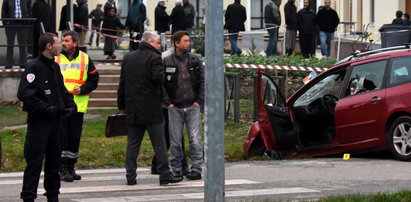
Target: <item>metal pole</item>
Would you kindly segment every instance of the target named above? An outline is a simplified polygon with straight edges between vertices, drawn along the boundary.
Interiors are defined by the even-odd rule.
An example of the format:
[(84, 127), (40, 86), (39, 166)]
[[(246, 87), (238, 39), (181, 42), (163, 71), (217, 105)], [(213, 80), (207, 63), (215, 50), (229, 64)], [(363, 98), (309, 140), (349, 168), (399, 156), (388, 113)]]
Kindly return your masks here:
[(224, 185), (225, 180), (224, 165), (224, 81), (223, 58), (223, 1), (219, 0), (206, 0), (206, 17), (207, 21), (205, 31), (206, 35), (205, 48), (205, 61), (206, 65), (205, 72), (205, 118), (206, 116), (205, 127), (205, 175), (204, 198), (206, 202), (219, 202), (224, 201), (225, 192)]
[(67, 4), (69, 5), (69, 13), (70, 23), (73, 27), (70, 27), (70, 29), (72, 28), (74, 29), (74, 9), (73, 0), (67, 0)]

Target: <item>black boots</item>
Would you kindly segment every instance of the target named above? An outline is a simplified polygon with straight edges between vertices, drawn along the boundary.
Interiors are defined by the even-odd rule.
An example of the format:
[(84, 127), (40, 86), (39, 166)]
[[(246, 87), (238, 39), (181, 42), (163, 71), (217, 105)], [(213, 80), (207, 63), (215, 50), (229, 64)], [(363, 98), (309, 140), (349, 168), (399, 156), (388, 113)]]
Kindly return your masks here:
[(72, 182), (74, 181), (73, 177), (70, 173), (67, 165), (62, 165), (60, 169), (60, 180), (63, 181), (68, 182)]
[(60, 177), (61, 181), (69, 182), (73, 182), (75, 180), (81, 180), (81, 176), (76, 174), (75, 170), (74, 169), (74, 165), (69, 165), (63, 164), (60, 169)]
[(128, 169), (126, 170), (127, 174), (126, 172), (127, 185), (133, 185), (137, 184), (136, 177), (137, 177), (136, 170), (137, 169)]
[(81, 180), (81, 176), (76, 174), (74, 167), (74, 165), (69, 165), (68, 167), (68, 171), (71, 176), (72, 176), (74, 180)]
[(47, 196), (47, 202), (59, 202), (58, 195), (54, 195), (52, 196)]
[(183, 177), (182, 176), (178, 176), (178, 177), (171, 174), (173, 173), (169, 172), (168, 173), (164, 173), (160, 174), (160, 185), (166, 185), (170, 183), (177, 183), (182, 181), (183, 179)]

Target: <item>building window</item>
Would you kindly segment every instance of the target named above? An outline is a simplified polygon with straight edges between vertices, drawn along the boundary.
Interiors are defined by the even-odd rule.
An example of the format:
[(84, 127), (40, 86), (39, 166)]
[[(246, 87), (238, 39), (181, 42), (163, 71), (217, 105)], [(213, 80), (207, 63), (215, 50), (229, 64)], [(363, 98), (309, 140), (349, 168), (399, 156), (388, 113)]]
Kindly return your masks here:
[(250, 8), (251, 6), (251, 30), (261, 29), (264, 28), (264, 7), (270, 2), (272, 1), (268, 0), (253, 0), (249, 3), (251, 3)]

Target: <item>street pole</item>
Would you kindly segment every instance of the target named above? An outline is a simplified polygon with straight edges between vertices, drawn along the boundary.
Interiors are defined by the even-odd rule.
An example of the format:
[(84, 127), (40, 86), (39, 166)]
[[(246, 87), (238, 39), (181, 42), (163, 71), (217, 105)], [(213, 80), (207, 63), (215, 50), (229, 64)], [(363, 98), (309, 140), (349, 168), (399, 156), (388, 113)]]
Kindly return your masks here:
[(204, 198), (206, 202), (220, 202), (224, 201), (225, 193), (224, 186), (225, 181), (224, 160), (224, 82), (223, 59), (223, 43), (223, 1), (219, 0), (207, 0), (206, 4), (205, 53), (205, 62), (206, 66), (205, 71), (205, 141), (205, 175)]
[[(69, 26), (70, 31), (71, 29), (72, 28), (74, 27), (74, 14), (73, 3), (72, 1), (74, 0), (67, 0), (66, 3), (67, 1), (67, 6), (69, 7), (65, 8), (68, 10), (66, 10), (67, 14), (67, 16), (70, 20), (69, 21), (70, 28)], [(72, 25), (73, 27), (71, 27)]]

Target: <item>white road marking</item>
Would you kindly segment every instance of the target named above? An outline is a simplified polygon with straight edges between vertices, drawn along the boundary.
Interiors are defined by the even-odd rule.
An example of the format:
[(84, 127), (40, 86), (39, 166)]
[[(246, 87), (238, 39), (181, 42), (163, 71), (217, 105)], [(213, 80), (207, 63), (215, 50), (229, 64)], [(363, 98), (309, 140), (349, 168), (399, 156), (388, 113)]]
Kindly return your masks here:
[[(91, 177), (83, 176), (81, 180), (82, 181), (74, 181), (77, 182), (85, 182), (104, 181), (117, 181), (122, 180), (126, 181), (125, 174), (123, 175), (111, 176), (95, 177)], [(4, 180), (0, 181), (0, 185), (15, 185), (22, 184), (23, 179), (18, 179), (20, 180)], [(139, 175), (138, 174), (137, 179), (147, 179), (158, 178), (158, 176), (156, 175)], [(43, 184), (43, 179), (40, 179), (39, 184)]]
[[(114, 201), (119, 202), (127, 202), (134, 201), (132, 202), (149, 201), (164, 201), (166, 198), (168, 201), (179, 200), (184, 200), (203, 199), (205, 194), (201, 192), (199, 193), (177, 194), (153, 195), (143, 195), (123, 197), (114, 197), (100, 198), (78, 199), (73, 199), (73, 201), (82, 202), (110, 202)], [(303, 193), (307, 193), (322, 192), (319, 190), (310, 189), (304, 188), (296, 187), (294, 188), (280, 188), (264, 189), (246, 190), (230, 191), (226, 191), (225, 196), (228, 197), (248, 197), (263, 196), (285, 194)]]
[[(159, 184), (139, 184), (132, 186), (123, 185), (103, 186), (78, 187), (60, 188), (60, 194), (77, 193), (93, 193), (100, 192), (123, 191), (149, 190), (170, 189), (176, 188), (197, 187), (204, 187), (204, 181), (191, 181), (187, 180), (182, 182), (165, 186), (159, 186)], [(224, 185), (230, 185), (251, 184), (257, 184), (258, 182), (246, 180), (226, 180)], [(38, 189), (38, 194), (42, 194), (46, 191), (43, 189)]]
[[(81, 174), (92, 174), (111, 173), (126, 173), (125, 168), (116, 168), (112, 169), (96, 169), (78, 170), (76, 168), (76, 173)], [(19, 177), (23, 177), (23, 172), (11, 172), (9, 173), (0, 173), (0, 178), (4, 178)], [(138, 172), (150, 171), (150, 169), (148, 168), (138, 168), (137, 171)], [(45, 172), (41, 172), (41, 176), (43, 176)]]

